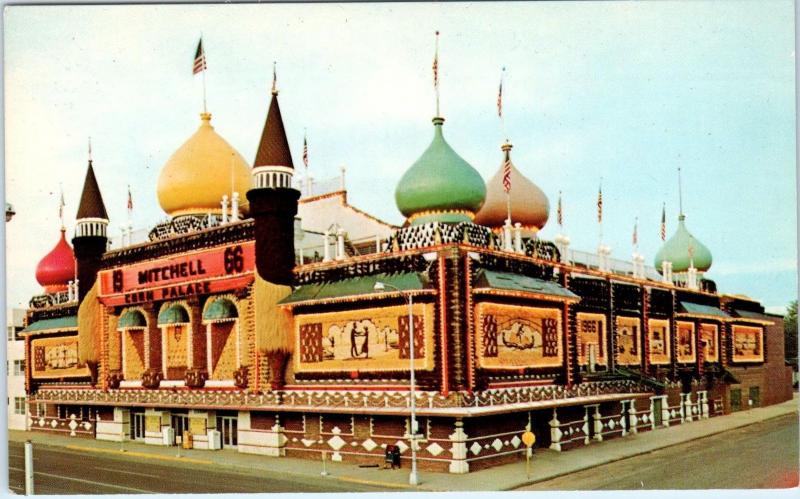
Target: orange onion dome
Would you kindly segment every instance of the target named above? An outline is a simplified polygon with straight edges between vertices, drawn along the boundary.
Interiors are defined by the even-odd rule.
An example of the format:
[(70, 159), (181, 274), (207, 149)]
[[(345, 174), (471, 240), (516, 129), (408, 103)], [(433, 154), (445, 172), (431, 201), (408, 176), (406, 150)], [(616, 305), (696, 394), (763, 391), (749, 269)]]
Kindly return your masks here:
[[(520, 222), (524, 233), (534, 233), (543, 228), (549, 217), (549, 200), (543, 191), (519, 171), (510, 159), (511, 144), (506, 143), (501, 148), (504, 153), (504, 160), (500, 167), (487, 184), (487, 190), (486, 201), (475, 217), (474, 223), (485, 226), (497, 231), (502, 228), (508, 215), (508, 202), (510, 197), (512, 223)], [(505, 164), (509, 165), (510, 190), (508, 196), (504, 190)]]
[(49, 293), (61, 291), (65, 291), (69, 281), (75, 278), (76, 265), (73, 250), (65, 238), (65, 229), (62, 227), (60, 238), (56, 245), (38, 264), (36, 270), (36, 279), (45, 289), (45, 291)]

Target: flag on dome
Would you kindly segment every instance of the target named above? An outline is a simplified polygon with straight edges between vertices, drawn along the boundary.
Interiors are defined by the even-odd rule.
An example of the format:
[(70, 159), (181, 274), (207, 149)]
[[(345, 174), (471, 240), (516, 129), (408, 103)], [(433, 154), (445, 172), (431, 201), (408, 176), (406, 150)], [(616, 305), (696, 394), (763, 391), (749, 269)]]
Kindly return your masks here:
[(559, 226), (563, 226), (563, 215), (562, 204), (561, 191), (559, 191), (559, 195), (557, 207), (557, 222)]
[(59, 208), (59, 217), (63, 226), (63, 211), (65, 206), (65, 202), (63, 190), (62, 188), (60, 193)]
[(603, 206), (602, 189), (602, 184), (599, 188), (598, 194), (597, 205), (597, 213), (598, 223), (602, 223)]
[(436, 31), (436, 48), (435, 55), (432, 67), (433, 71), (434, 81), (434, 87), (437, 88), (439, 83), (438, 76), (438, 38), (440, 32)]
[(497, 108), (498, 116), (502, 118), (502, 98), (503, 86), (502, 75), (501, 77), (501, 81), (500, 81), (498, 94), (497, 101)]
[(662, 214), (660, 230), (661, 241), (665, 241), (666, 237), (666, 221), (665, 208), (665, 204), (662, 204)]
[(638, 243), (638, 216), (635, 221), (635, 222), (633, 231), (632, 242), (635, 247)]
[(304, 164), (307, 169), (308, 166), (308, 159), (309, 161), (308, 152), (307, 138), (304, 133), (303, 153), (302, 158)]
[(133, 206), (132, 195), (129, 184), (128, 186), (128, 190), (127, 195), (128, 193), (127, 200), (127, 209), (129, 212), (133, 210)]
[(194, 60), (193, 67), (193, 75), (201, 72), (207, 69), (206, 60), (203, 48), (202, 42), (202, 38), (200, 38), (197, 48)]
[(508, 194), (511, 188), (511, 163), (510, 158), (507, 157), (503, 165), (503, 185), (505, 193)]

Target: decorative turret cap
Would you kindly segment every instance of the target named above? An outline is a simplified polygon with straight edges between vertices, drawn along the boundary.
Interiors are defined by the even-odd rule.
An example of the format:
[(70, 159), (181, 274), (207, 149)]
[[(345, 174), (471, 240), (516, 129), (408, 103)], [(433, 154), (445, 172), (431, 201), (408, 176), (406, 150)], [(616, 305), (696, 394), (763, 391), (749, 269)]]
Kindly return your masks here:
[(238, 192), (243, 197), (251, 187), (250, 168), (244, 157), (213, 129), (210, 113), (201, 113), (201, 123), (197, 130), (169, 159), (160, 172), (157, 189), (158, 200), (163, 210), (170, 216), (221, 214), (220, 201), (224, 195), (231, 196), (233, 192)]
[(656, 254), (654, 262), (656, 269), (661, 273), (663, 261), (668, 261), (672, 263), (672, 272), (686, 272), (692, 264), (699, 271), (704, 272), (708, 270), (712, 263), (712, 256), (710, 250), (692, 235), (685, 226), (685, 214), (679, 215), (678, 228), (671, 238), (665, 242)]
[(91, 159), (89, 159), (87, 172), (76, 218), (77, 220), (86, 219), (101, 219), (108, 220), (108, 216), (95, 175)]
[(510, 186), (511, 218), (513, 223), (519, 222), (524, 230), (534, 232), (543, 228), (549, 217), (549, 200), (543, 191), (520, 172), (510, 159), (510, 152), (513, 146), (509, 143), (505, 143), (501, 148), (504, 153), (504, 160), (495, 174), (488, 182), (486, 200), (482, 207), (475, 217), (474, 223), (489, 227), (496, 230), (502, 228), (508, 215), (508, 202), (503, 183), (504, 171), (504, 165), (508, 162), (510, 166)]
[(443, 137), (442, 128), (445, 119), (436, 116), (433, 120), (434, 128), (434, 136), (432, 142), (415, 163), (405, 172), (395, 191), (395, 198), (398, 209), (408, 218), (411, 225), (418, 225), (434, 221), (449, 223), (457, 223), (471, 220), (483, 204), (486, 196), (486, 186), (480, 174), (468, 163), (456, 153)]
[(266, 166), (280, 166), (289, 168), (293, 168), (293, 162), (285, 130), (279, 105), (277, 91), (273, 90), (272, 97), (253, 166), (255, 168)]
[(76, 265), (74, 253), (72, 248), (66, 240), (65, 235), (65, 229), (62, 227), (59, 241), (55, 246), (38, 264), (36, 268), (36, 280), (46, 289), (44, 290), (49, 293), (67, 290), (67, 284), (75, 278)]

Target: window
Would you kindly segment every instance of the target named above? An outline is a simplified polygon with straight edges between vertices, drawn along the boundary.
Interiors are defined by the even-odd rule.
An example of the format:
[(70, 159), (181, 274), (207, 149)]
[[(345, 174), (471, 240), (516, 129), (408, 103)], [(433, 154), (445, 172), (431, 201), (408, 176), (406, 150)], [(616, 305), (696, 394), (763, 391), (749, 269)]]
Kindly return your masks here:
[(749, 387), (749, 400), (748, 404), (753, 407), (760, 407), (760, 387), (756, 386)]
[(26, 414), (26, 401), (25, 397), (15, 397), (15, 407), (14, 412), (15, 414), (22, 415)]
[(24, 375), (25, 371), (25, 361), (26, 360), (23, 359), (19, 360), (14, 360), (14, 375), (16, 376), (20, 376)]
[(741, 410), (741, 389), (730, 389), (730, 399), (731, 411), (737, 411)]
[(7, 340), (10, 341), (14, 341), (15, 339), (15, 330), (14, 326), (7, 326)]

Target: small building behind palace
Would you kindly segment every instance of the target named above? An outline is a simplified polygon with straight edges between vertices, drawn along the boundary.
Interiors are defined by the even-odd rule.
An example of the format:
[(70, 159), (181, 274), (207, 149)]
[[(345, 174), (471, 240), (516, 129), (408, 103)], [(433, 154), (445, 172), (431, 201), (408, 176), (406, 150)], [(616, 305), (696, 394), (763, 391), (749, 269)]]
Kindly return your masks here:
[(537, 236), (550, 217), (550, 200), (512, 161), (512, 144), (504, 144), (498, 154), (499, 172), (488, 182), (445, 141), (444, 117), (433, 117), (433, 141), (396, 185), (395, 202), (407, 221), (399, 228), (349, 204), (344, 181), (328, 190), (296, 189), (294, 164), (284, 129), (277, 91), (273, 92), (252, 166), (212, 127), (212, 114), (202, 113), (198, 129), (163, 166), (156, 190), (168, 220), (151, 228), (145, 241), (133, 244), (130, 234), (110, 249), (105, 201), (90, 158), (71, 244), (63, 228), (36, 271), (44, 291), (31, 299), (24, 332), (27, 423), (31, 430), (85, 438), (210, 449), (233, 448), (245, 453), (318, 459), (324, 451), (335, 461), (380, 463), (387, 445), (399, 446), (403, 467), (410, 461), (410, 373), (414, 358), (418, 458), (422, 468), (460, 474), (523, 458), (522, 432), (533, 431), (537, 446), (560, 451), (791, 399), (791, 369), (785, 366), (782, 318), (767, 314), (761, 304), (745, 296), (720, 294), (706, 274), (712, 265), (711, 251), (689, 232), (685, 213), (650, 268), (638, 254), (631, 263), (612, 260), (605, 246), (595, 255), (572, 250), (564, 233), (551, 242)]

